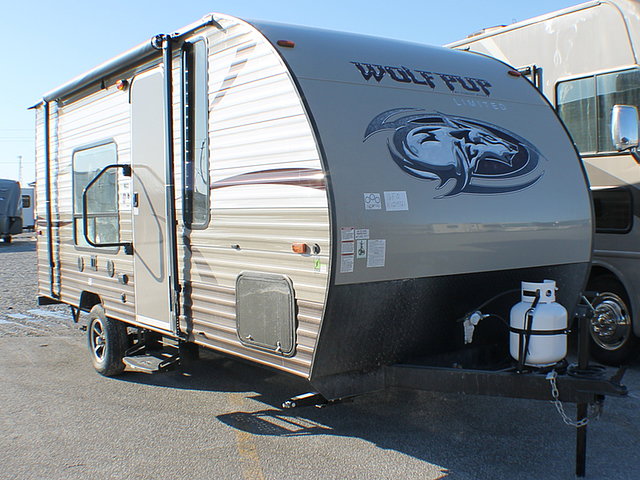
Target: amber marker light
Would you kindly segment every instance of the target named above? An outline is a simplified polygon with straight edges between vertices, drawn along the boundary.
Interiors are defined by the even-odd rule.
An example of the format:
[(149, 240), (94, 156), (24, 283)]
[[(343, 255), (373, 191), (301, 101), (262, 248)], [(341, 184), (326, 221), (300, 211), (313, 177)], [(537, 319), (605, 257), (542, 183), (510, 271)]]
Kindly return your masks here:
[(522, 76), (521, 72), (520, 72), (516, 70), (509, 70), (508, 73), (511, 76), (516, 77), (520, 77)]
[(292, 246), (292, 252), (300, 254), (304, 254), (308, 252), (308, 245), (305, 243), (293, 243)]
[(293, 48), (295, 47), (295, 43), (293, 41), (285, 40), (278, 40), (277, 43), (278, 46), (289, 48)]
[(115, 84), (117, 89), (121, 91), (122, 91), (126, 90), (129, 84), (129, 82), (125, 79), (119, 79)]

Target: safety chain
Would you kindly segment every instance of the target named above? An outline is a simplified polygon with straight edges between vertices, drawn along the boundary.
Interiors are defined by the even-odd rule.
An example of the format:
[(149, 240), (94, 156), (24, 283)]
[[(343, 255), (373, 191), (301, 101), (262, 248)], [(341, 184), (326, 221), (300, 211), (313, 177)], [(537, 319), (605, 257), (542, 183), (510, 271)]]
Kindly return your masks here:
[(557, 374), (555, 370), (553, 370), (547, 375), (546, 379), (549, 380), (551, 387), (551, 393), (553, 400), (551, 401), (560, 415), (564, 423), (575, 428), (579, 428), (587, 426), (590, 421), (599, 419), (602, 412), (602, 402), (597, 402), (594, 404), (589, 404), (589, 411), (587, 417), (584, 418), (578, 421), (573, 421), (566, 413), (562, 403), (559, 399), (559, 393), (556, 382)]

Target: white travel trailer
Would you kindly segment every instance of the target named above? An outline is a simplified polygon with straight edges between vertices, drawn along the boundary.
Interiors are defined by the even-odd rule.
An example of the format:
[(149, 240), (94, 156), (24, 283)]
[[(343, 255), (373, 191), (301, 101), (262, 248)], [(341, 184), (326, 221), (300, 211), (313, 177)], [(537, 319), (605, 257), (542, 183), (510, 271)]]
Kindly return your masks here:
[(34, 214), (35, 210), (35, 204), (34, 187), (25, 187), (21, 189), (21, 195), (22, 217), (22, 229), (33, 231), (35, 224), (35, 218)]
[(20, 193), (20, 185), (17, 181), (6, 179), (0, 179), (0, 241), (6, 243), (10, 243), (13, 235), (17, 234), (22, 232), (22, 207)]
[[(556, 281), (559, 300), (571, 313), (580, 299), (591, 260), (592, 214), (587, 180), (580, 161), (562, 124), (539, 92), (505, 64), (482, 56), (441, 48), (278, 24), (246, 22), (226, 15), (214, 14), (172, 35), (160, 35), (48, 93), (35, 108), (37, 117), (37, 193), (39, 293), (41, 302), (62, 302), (90, 313), (88, 339), (94, 366), (104, 375), (120, 374), (137, 343), (163, 335), (185, 345), (194, 344), (304, 377), (328, 400), (365, 392), (396, 382), (384, 367), (437, 353), (461, 360), (466, 351), (461, 318), (495, 296), (491, 308), (504, 319), (519, 297), (504, 295), (524, 282)], [(508, 331), (501, 322), (483, 321), (473, 342), (508, 345)], [(543, 377), (543, 397), (550, 395)]]
[[(551, 314), (553, 328), (537, 325), (538, 312), (565, 311), (554, 307), (554, 296), (570, 312), (576, 310), (590, 265), (592, 246), (592, 209), (584, 168), (560, 120), (539, 92), (517, 72), (495, 59), (447, 49), (307, 28), (241, 20), (215, 13), (172, 35), (160, 35), (48, 93), (36, 107), (38, 286), (40, 303), (68, 303), (75, 313), (89, 311), (88, 342), (94, 367), (105, 376), (119, 374), (127, 365), (143, 369), (160, 334), (188, 352), (194, 344), (306, 378), (318, 393), (294, 399), (290, 404), (341, 398), (392, 386), (578, 402), (578, 418), (585, 419), (587, 406), (606, 394), (625, 395), (619, 375), (609, 380), (559, 374), (553, 396), (547, 376), (531, 366), (532, 350), (567, 332), (566, 316)], [(521, 327), (504, 326), (523, 280), (524, 287)], [(509, 360), (509, 332), (519, 335), (516, 368)], [(539, 355), (551, 369), (566, 353), (566, 339), (559, 355)], [(584, 471), (584, 441), (579, 441), (578, 464)], [(579, 439), (585, 439), (585, 424), (580, 423)]]
[(640, 352), (640, 227), (636, 219), (640, 208), (640, 168), (636, 151), (637, 143), (616, 145), (612, 139), (612, 112), (616, 104), (640, 107), (640, 3), (632, 0), (605, 0), (586, 3), (507, 26), (490, 28), (447, 46), (489, 55), (513, 65), (530, 79), (544, 94), (555, 107), (570, 132), (586, 166), (592, 190), (595, 214), (594, 256), (588, 289), (600, 293), (594, 305), (597, 313), (592, 320), (593, 353), (600, 361), (611, 364), (621, 364)]

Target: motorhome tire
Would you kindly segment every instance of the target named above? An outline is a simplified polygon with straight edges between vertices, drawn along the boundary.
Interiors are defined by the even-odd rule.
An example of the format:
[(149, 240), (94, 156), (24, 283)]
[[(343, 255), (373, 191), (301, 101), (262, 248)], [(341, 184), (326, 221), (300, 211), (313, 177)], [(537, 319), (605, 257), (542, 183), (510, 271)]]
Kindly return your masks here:
[(619, 365), (627, 363), (635, 357), (640, 351), (640, 339), (633, 334), (632, 315), (628, 296), (622, 284), (613, 275), (604, 275), (591, 280), (588, 289), (600, 293), (593, 303), (595, 314), (591, 321), (592, 356), (600, 362), (609, 365)]
[(89, 325), (87, 330), (89, 351), (93, 365), (97, 372), (105, 376), (114, 376), (123, 372), (125, 367), (123, 359), (128, 343), (127, 330), (125, 324), (117, 320), (112, 319), (106, 316), (102, 305), (96, 305), (90, 310), (89, 321)]

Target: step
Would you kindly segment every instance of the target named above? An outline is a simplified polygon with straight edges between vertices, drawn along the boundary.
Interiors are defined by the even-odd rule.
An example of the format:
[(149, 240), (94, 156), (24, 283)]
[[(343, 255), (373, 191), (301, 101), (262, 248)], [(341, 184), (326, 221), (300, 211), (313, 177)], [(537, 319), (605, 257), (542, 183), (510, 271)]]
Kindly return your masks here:
[(166, 371), (172, 368), (178, 364), (179, 357), (163, 351), (158, 351), (139, 355), (127, 356), (123, 358), (123, 361), (129, 370), (137, 372), (153, 374)]

